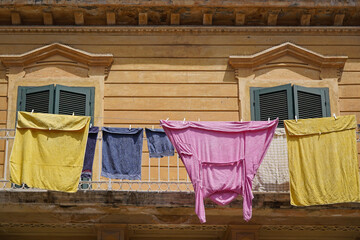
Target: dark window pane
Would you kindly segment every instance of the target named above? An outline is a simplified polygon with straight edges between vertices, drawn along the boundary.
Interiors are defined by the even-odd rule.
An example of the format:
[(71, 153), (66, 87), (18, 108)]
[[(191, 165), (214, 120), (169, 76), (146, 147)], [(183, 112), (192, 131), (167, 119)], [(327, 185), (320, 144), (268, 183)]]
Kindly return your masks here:
[(259, 95), (260, 107), (260, 120), (265, 122), (268, 118), (272, 119), (279, 118), (279, 123), (278, 127), (283, 127), (284, 125), (283, 120), (289, 119), (288, 118), (288, 106), (287, 93), (286, 89), (281, 91), (273, 92), (262, 94)]
[(30, 93), (26, 93), (26, 100), (25, 111), (30, 112), (33, 110), (35, 111), (33, 112), (44, 113), (49, 113), (49, 100), (50, 94), (49, 90), (47, 90), (43, 91)]
[(59, 99), (59, 114), (65, 114), (70, 115), (74, 113), (75, 115), (82, 116), (86, 115), (86, 95), (84, 94), (79, 93), (60, 90)]
[(300, 91), (298, 91), (298, 100), (299, 118), (304, 118), (302, 119), (309, 118), (319, 118), (323, 117), (322, 110), (322, 104), (321, 95), (318, 95)]

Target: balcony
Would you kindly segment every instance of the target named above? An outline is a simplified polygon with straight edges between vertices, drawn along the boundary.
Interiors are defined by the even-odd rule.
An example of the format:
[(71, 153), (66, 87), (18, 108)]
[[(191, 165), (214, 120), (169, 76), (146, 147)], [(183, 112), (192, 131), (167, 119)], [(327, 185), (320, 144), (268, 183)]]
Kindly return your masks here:
[[(92, 181), (80, 181), (78, 193), (67, 193), (28, 188), (24, 186), (16, 186), (10, 183), (7, 176), (0, 179), (0, 223), (0, 236), (23, 236), (18, 232), (25, 229), (36, 234), (45, 234), (49, 231), (61, 235), (65, 229), (79, 235), (93, 239), (96, 234), (96, 227), (120, 226), (127, 225), (126, 230), (136, 238), (140, 232), (133, 230), (133, 226), (153, 228), (164, 231), (177, 227), (191, 226), (195, 229), (222, 227), (221, 234), (225, 234), (229, 226), (235, 225), (262, 226), (260, 232), (279, 226), (275, 230), (282, 234), (282, 230), (304, 228), (313, 225), (335, 226), (341, 229), (352, 229), (349, 234), (357, 234), (358, 226), (351, 227), (360, 220), (358, 212), (360, 208), (360, 203), (345, 203), (322, 206), (296, 207), (290, 205), (289, 182), (287, 172), (287, 157), (286, 136), (283, 129), (278, 129), (266, 156), (253, 183), (253, 216), (250, 223), (245, 223), (242, 217), (242, 200), (240, 196), (227, 206), (219, 206), (207, 199), (205, 202), (207, 225), (199, 225), (199, 221), (194, 211), (194, 195), (192, 186), (180, 158), (176, 155), (171, 157), (149, 159), (145, 140), (144, 143), (142, 165), (142, 180), (117, 180), (100, 177), (102, 137), (100, 132), (98, 139)], [(4, 162), (4, 177), (9, 175), (8, 163), (10, 151), (14, 138), (15, 129), (2, 129), (0, 139), (2, 148), (0, 148)], [(145, 234), (150, 234), (153, 230), (147, 229)], [(360, 141), (359, 132), (356, 139)], [(185, 230), (181, 236), (187, 235)]]
[[(176, 153), (174, 157), (154, 158), (149, 158), (146, 139), (144, 137), (142, 165), (142, 180), (121, 180), (109, 179), (101, 176), (101, 155), (102, 139), (100, 130), (97, 141), (95, 158), (93, 168), (93, 176), (91, 181), (80, 181), (79, 186), (79, 191), (114, 191), (137, 192), (162, 192), (193, 193), (193, 187), (180, 158)], [(289, 193), (289, 178), (288, 174), (286, 138), (284, 129), (277, 129), (271, 145), (263, 162), (258, 171), (258, 173), (253, 182), (253, 191), (255, 194), (266, 193)], [(3, 159), (3, 173), (0, 173), (3, 177), (0, 181), (0, 191), (31, 192), (43, 192), (47, 190), (29, 188), (25, 185), (21, 186), (13, 184), (9, 181), (9, 164), (10, 148), (13, 143), (15, 133), (15, 129), (0, 129), (0, 141), (2, 141), (3, 150), (1, 155)]]
[[(148, 155), (146, 138), (144, 137), (142, 165), (142, 180), (117, 180), (105, 178), (101, 176), (101, 153), (102, 139), (100, 130), (97, 141), (96, 150), (96, 154), (93, 169), (93, 179), (90, 181), (79, 181), (79, 191), (109, 191), (142, 192), (179, 192), (190, 193), (194, 191), (193, 187), (182, 162), (176, 153), (174, 157), (154, 158), (149, 158)], [(289, 193), (289, 184), (286, 136), (284, 129), (277, 129), (274, 136), (273, 140), (253, 182), (253, 194), (260, 194)], [(20, 186), (10, 183), (8, 179), (9, 173), (8, 164), (10, 153), (10, 147), (13, 143), (15, 133), (15, 129), (0, 129), (0, 165), (0, 176), (3, 176), (0, 180), (0, 191), (11, 191), (42, 192), (47, 190), (28, 188), (26, 185)], [(357, 142), (360, 142), (360, 132), (357, 132)]]

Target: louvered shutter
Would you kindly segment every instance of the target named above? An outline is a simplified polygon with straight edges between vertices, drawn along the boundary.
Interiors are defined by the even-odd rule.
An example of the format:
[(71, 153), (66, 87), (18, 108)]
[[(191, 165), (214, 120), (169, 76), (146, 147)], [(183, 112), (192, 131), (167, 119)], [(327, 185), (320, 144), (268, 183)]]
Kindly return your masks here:
[(54, 85), (46, 85), (48, 86), (34, 87), (18, 87), (18, 94), (17, 111), (25, 111), (30, 112), (34, 109), (34, 112), (43, 113), (53, 113), (54, 101)]
[(294, 119), (293, 108), (293, 101), (292, 88), (290, 84), (267, 88), (258, 88), (253, 90), (253, 103), (254, 120), (266, 121), (268, 118), (273, 119), (278, 117), (280, 121), (278, 127), (284, 127), (283, 120), (290, 119)]
[(71, 115), (73, 114), (80, 116), (93, 116), (94, 94), (94, 88), (90, 87), (70, 87), (59, 85), (57, 85), (55, 91), (55, 104), (54, 113), (59, 114)]
[(329, 92), (328, 88), (310, 88), (294, 85), (293, 89), (294, 93), (294, 105), (295, 115), (302, 119), (309, 118), (315, 118), (328, 117), (331, 115), (330, 111), (329, 96)]

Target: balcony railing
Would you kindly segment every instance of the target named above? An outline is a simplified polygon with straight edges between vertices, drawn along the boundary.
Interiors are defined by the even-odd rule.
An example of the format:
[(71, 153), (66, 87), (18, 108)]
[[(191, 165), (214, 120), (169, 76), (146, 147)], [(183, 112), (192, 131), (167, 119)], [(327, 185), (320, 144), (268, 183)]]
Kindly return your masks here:
[[(97, 142), (95, 159), (93, 169), (93, 176), (91, 181), (79, 181), (79, 191), (125, 191), (148, 192), (193, 192), (193, 188), (182, 162), (176, 153), (174, 157), (154, 158), (147, 158), (147, 153), (146, 140), (144, 137), (144, 145), (142, 163), (142, 180), (118, 180), (101, 177), (101, 157), (102, 137), (100, 130)], [(285, 193), (289, 192), (289, 182), (286, 137), (284, 129), (277, 129), (273, 140), (253, 182), (253, 189), (254, 193)], [(9, 174), (9, 157), (15, 134), (15, 129), (0, 129), (0, 164), (3, 163), (0, 167), (0, 191), (45, 191), (47, 190), (29, 188), (25, 185), (20, 186), (11, 183), (8, 178)], [(360, 142), (360, 132), (357, 132), (357, 141)]]

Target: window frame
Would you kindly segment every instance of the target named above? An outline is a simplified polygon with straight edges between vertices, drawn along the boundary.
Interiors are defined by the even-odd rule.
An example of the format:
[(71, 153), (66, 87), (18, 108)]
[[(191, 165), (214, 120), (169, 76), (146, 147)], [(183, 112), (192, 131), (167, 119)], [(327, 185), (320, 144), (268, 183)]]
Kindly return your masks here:
[(261, 119), (260, 112), (260, 95), (263, 94), (269, 93), (286, 90), (287, 94), (288, 116), (289, 120), (294, 118), (293, 103), (293, 97), (292, 88), (291, 84), (284, 84), (286, 85), (281, 85), (273, 87), (261, 88), (263, 87), (252, 87), (250, 88), (251, 106), (251, 119), (254, 120), (259, 120)]
[(52, 85), (36, 86), (19, 86), (18, 89), (17, 107), (17, 111), (25, 111), (26, 109), (26, 94), (30, 93), (34, 93), (44, 91), (49, 90), (49, 105), (48, 112), (49, 112), (53, 113), (54, 109), (54, 91), (55, 87), (54, 84), (50, 84)]
[(94, 106), (94, 102), (95, 88), (93, 87), (76, 87), (61, 85), (56, 85), (55, 91), (54, 102), (54, 114), (59, 114), (60, 95), (60, 91), (62, 90), (70, 92), (83, 94), (87, 96), (86, 97), (85, 116), (91, 116), (93, 120), (94, 111), (93, 106)]
[(299, 91), (308, 92), (306, 93), (316, 94), (321, 96), (322, 106), (322, 117), (330, 117), (331, 115), (329, 89), (328, 87), (321, 88), (311, 87), (306, 87), (293, 84), (295, 85), (290, 84), (280, 85), (272, 87), (250, 87), (250, 102), (251, 120), (255, 121), (259, 121), (261, 119), (260, 112), (260, 105), (259, 96), (262, 94), (274, 92), (283, 90), (287, 90), (288, 104), (288, 113), (289, 119), (294, 119), (296, 115), (299, 118), (298, 94)]
[[(26, 94), (29, 93), (40, 92), (45, 90), (49, 90), (49, 108), (48, 113), (53, 114), (59, 114), (59, 98), (61, 90), (78, 93), (85, 94), (86, 96), (85, 116), (91, 116), (91, 122), (93, 125), (94, 119), (94, 114), (95, 92), (95, 87), (86, 87), (68, 86), (57, 84), (58, 85), (50, 84), (52, 85), (36, 86), (18, 86), (17, 107), (15, 112), (22, 111), (26, 111)], [(17, 116), (16, 119), (17, 121)]]
[(329, 89), (327, 88), (312, 88), (296, 85), (293, 86), (294, 104), (294, 114), (300, 118), (299, 113), (298, 96), (298, 92), (300, 91), (309, 93), (319, 95), (321, 96), (322, 112), (322, 117), (330, 117), (331, 115), (330, 106), (329, 93)]

